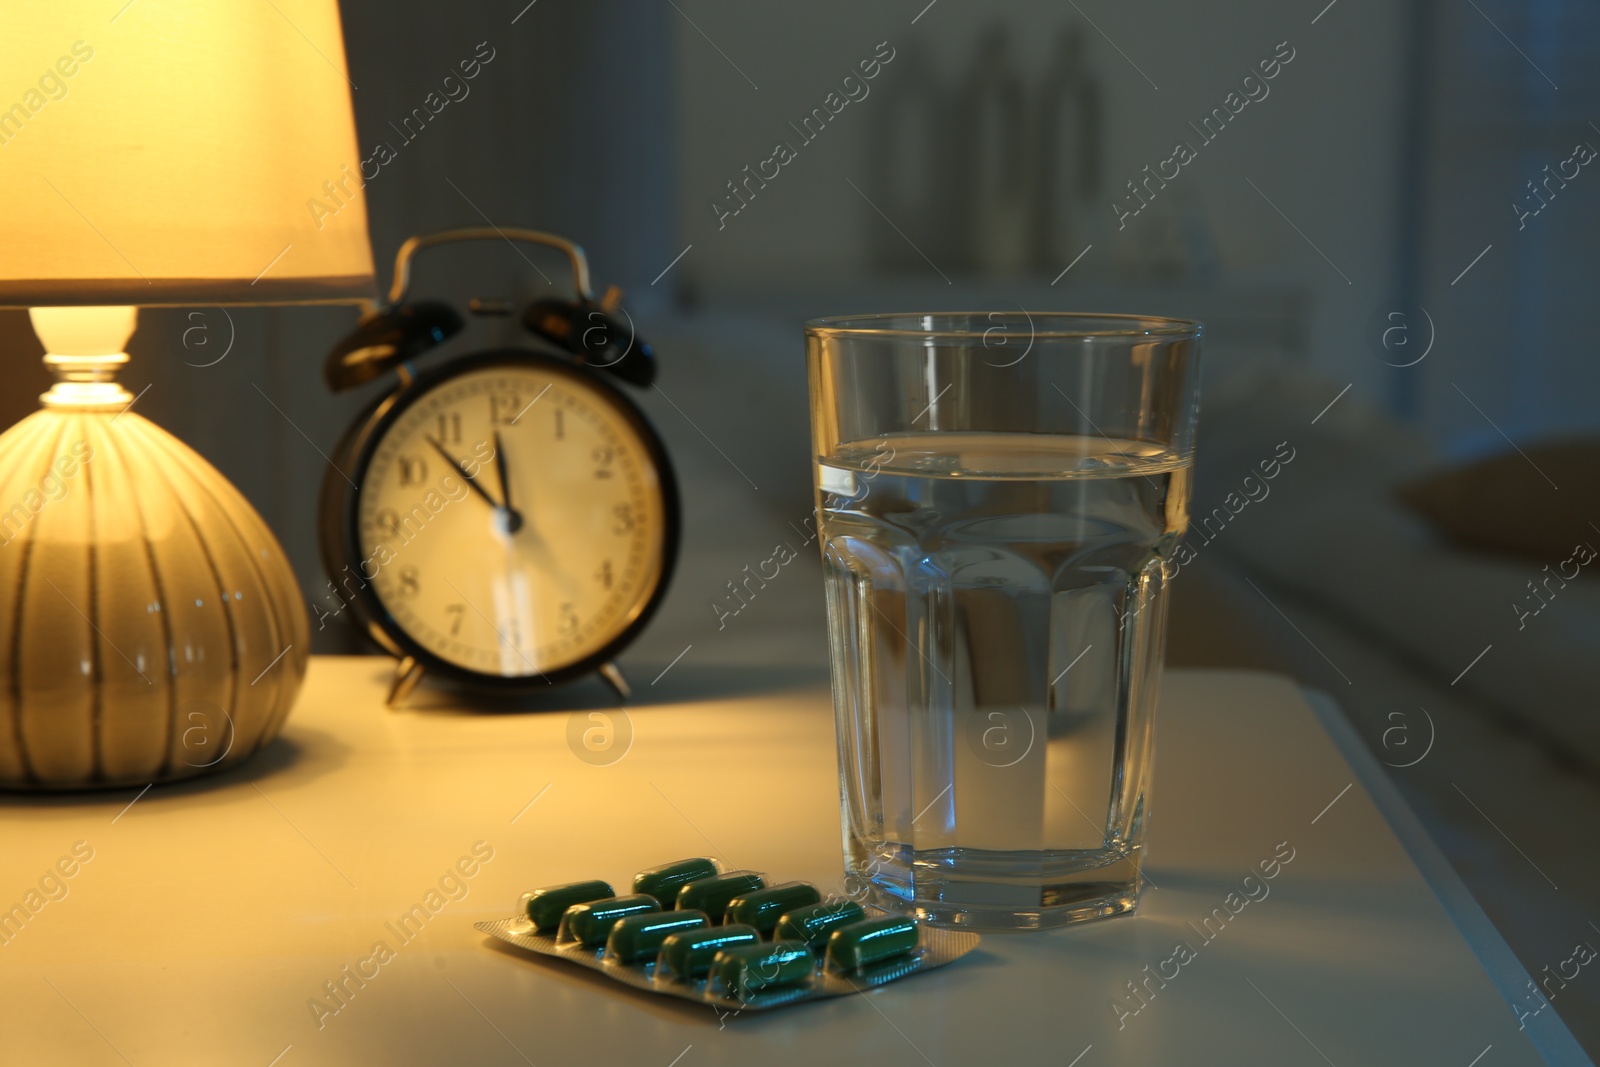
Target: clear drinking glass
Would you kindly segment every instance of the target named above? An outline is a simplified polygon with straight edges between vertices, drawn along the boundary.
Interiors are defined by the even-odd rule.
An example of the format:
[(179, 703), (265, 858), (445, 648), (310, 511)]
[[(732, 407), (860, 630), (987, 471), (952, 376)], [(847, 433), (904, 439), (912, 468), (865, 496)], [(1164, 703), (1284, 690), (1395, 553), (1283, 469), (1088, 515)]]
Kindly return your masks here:
[(1152, 755), (1153, 715), (1163, 655), (1166, 575), (1188, 520), (1201, 324), (1174, 319), (1023, 313), (904, 314), (823, 319), (806, 324), (820, 538), (823, 551), (839, 749), (846, 884), (871, 902), (938, 922), (993, 928), (1038, 928), (1129, 911), (1137, 904)]

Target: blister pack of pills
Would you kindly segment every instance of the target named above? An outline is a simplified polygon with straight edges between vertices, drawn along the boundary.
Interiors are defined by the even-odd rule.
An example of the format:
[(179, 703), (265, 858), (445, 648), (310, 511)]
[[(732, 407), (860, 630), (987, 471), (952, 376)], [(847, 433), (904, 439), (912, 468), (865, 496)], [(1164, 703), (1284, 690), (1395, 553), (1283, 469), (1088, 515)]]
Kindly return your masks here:
[(975, 948), (981, 938), (976, 933), (939, 928), (844, 899), (824, 901), (814, 886), (800, 881), (769, 885), (762, 875), (747, 871), (724, 871), (710, 859), (696, 858), (661, 865), (638, 872), (630, 894), (618, 896), (609, 882), (594, 880), (548, 887), (524, 894), (516, 917), (474, 924), (479, 931), (522, 949), (571, 961), (631, 986), (732, 1011), (761, 1010), (863, 990), (948, 964)]

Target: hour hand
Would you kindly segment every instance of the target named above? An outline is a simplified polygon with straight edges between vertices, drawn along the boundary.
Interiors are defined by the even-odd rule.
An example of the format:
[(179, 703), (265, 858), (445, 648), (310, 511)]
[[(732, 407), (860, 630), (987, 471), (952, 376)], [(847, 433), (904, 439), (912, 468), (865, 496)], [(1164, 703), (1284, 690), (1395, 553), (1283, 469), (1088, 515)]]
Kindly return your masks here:
[(461, 462), (447, 451), (441, 443), (431, 436), (427, 436), (427, 440), (438, 452), (465, 480), (468, 486), (493, 508), (499, 509), (502, 505), (495, 501)]

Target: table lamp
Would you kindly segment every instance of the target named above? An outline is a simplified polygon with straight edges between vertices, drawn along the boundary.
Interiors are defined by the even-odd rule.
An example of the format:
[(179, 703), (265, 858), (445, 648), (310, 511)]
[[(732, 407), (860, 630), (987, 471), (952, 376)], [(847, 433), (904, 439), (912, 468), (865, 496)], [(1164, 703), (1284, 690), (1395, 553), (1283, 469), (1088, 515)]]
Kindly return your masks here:
[(0, 40), (0, 235), (0, 306), (27, 307), (56, 379), (37, 411), (0, 436), (0, 788), (32, 790), (135, 786), (231, 767), (277, 736), (307, 668), (309, 629), (299, 586), (280, 545), (242, 495), (198, 454), (130, 408), (135, 398), (115, 380), (140, 306), (357, 302), (373, 296), (373, 273), (344, 53), (336, 0), (219, 3), (214, 0), (51, 0), (49, 4), (11, 5)]

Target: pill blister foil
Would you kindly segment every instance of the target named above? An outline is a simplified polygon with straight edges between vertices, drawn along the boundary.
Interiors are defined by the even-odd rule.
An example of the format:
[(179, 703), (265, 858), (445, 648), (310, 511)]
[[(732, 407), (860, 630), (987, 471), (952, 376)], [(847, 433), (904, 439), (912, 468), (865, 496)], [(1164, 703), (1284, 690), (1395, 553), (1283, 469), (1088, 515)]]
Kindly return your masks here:
[(711, 986), (707, 979), (682, 981), (657, 979), (655, 962), (628, 965), (605, 957), (605, 948), (558, 940), (554, 934), (539, 934), (525, 917), (476, 922), (475, 929), (526, 951), (570, 961), (640, 990), (683, 998), (731, 1012), (762, 1011), (807, 1001), (851, 994), (949, 964), (977, 946), (981, 937), (974, 932), (939, 928), (918, 922), (918, 944), (910, 954), (891, 959), (852, 974), (840, 974), (825, 967), (820, 958), (811, 979), (793, 986), (756, 991), (743, 1000)]

